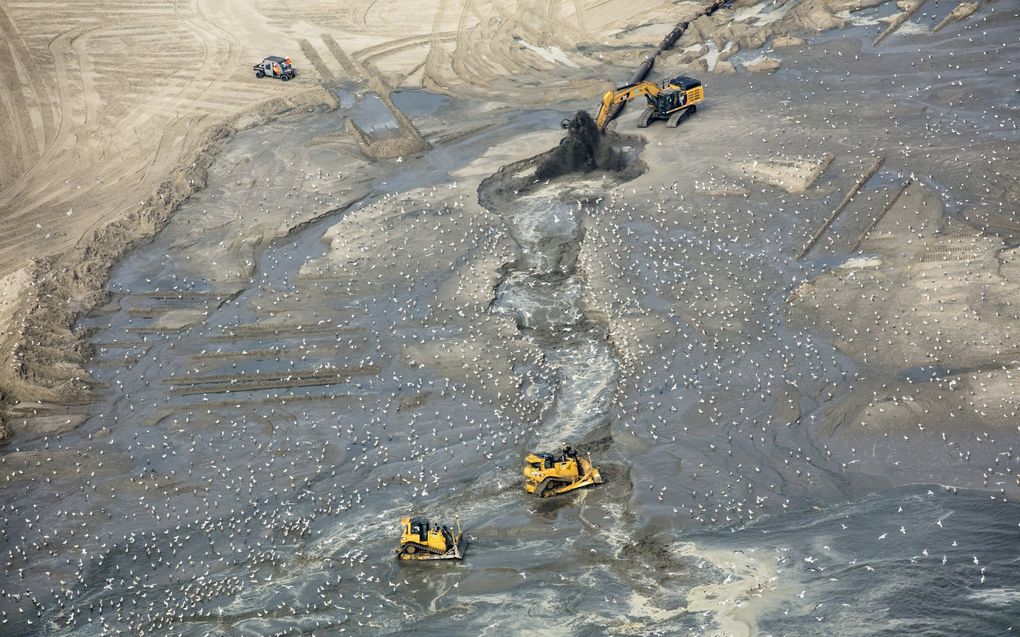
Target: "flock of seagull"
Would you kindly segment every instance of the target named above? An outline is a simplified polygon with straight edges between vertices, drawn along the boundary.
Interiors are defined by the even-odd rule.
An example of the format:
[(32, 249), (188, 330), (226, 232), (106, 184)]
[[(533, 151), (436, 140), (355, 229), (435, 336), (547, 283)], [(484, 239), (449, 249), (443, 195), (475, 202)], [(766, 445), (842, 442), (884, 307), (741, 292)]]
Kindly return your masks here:
[[(269, 332), (246, 338), (230, 321), (139, 337), (127, 329), (144, 323), (123, 310), (101, 333), (109, 350), (130, 352), (100, 361), (95, 375), (116, 387), (104, 413), (71, 438), (46, 439), (0, 462), (0, 556), (5, 580), (0, 593), (0, 631), (140, 635), (218, 631), (250, 623), (250, 631), (289, 635), (294, 626), (267, 628), (300, 617), (313, 618), (304, 628), (365, 629), (396, 605), (397, 591), (422, 586), (378, 566), (394, 535), (401, 502), (433, 503), (467, 492), (489, 508), (494, 492), (474, 487), (478, 475), (514, 475), (522, 448), (556, 410), (558, 374), (535, 337), (492, 311), (491, 298), (516, 259), (502, 211), (481, 209), (474, 191), (454, 183), (385, 196), (346, 215), (329, 237), (330, 251), (320, 259), (271, 248), (262, 257), (252, 292), (208, 310), (221, 317), (243, 304)], [(855, 400), (855, 387), (868, 386), (862, 372), (810, 324), (795, 325), (787, 314), (787, 295), (816, 273), (792, 261), (792, 233), (810, 230), (790, 197), (775, 194), (754, 205), (694, 199), (673, 185), (621, 185), (605, 195), (573, 203), (584, 230), (575, 237), (585, 317), (617, 355), (619, 384), (612, 398), (613, 452), (635, 460), (607, 488), (626, 489), (635, 505), (685, 526), (736, 528), (776, 512), (858, 494), (856, 468), (882, 445), (907, 463), (913, 440), (875, 431), (871, 439), (838, 443), (822, 436), (838, 402)], [(925, 431), (914, 434), (964, 466), (971, 460), (963, 435), (995, 467), (982, 468), (991, 496), (1006, 503), (1016, 457), (1008, 436)], [(244, 384), (253, 380), (266, 386), (200, 397), (173, 395), (173, 387)], [(910, 559), (945, 566), (948, 554), (923, 546)], [(317, 385), (320, 373), (343, 369), (376, 370)], [(912, 533), (907, 523), (897, 523), (873, 538), (881, 543)], [(206, 282), (180, 277), (175, 285), (186, 292)], [(971, 555), (982, 585), (988, 574), (978, 554)], [(295, 276), (269, 282), (263, 273), (283, 271)], [(881, 316), (860, 323), (863, 330), (880, 329)], [(823, 569), (812, 553), (802, 559), (809, 569)], [(862, 269), (862, 288), (879, 282)], [(558, 325), (567, 339), (580, 327)]]

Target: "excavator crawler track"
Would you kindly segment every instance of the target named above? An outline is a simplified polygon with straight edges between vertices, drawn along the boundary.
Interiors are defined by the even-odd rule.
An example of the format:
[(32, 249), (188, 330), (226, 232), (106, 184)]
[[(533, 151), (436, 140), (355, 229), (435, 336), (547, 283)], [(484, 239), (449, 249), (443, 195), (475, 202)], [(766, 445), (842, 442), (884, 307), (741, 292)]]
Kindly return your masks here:
[(638, 121), (637, 126), (640, 128), (647, 128), (655, 118), (655, 107), (648, 106), (643, 112)]
[(680, 110), (670, 115), (669, 119), (667, 121), (667, 126), (670, 128), (676, 128), (685, 120), (695, 113), (697, 109), (696, 105), (691, 106)]

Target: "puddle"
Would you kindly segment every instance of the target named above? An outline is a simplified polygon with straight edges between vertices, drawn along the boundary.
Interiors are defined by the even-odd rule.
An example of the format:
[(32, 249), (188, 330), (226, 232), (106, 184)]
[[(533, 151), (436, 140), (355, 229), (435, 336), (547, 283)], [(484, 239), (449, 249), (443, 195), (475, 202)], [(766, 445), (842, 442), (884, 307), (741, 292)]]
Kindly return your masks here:
[(429, 116), (434, 115), (448, 108), (452, 101), (448, 96), (421, 90), (403, 90), (392, 92), (391, 98), (395, 105), (405, 114), (410, 117)]
[(914, 367), (904, 370), (901, 374), (901, 378), (912, 383), (919, 383), (932, 382), (939, 379), (959, 374), (963, 370), (956, 370), (946, 367), (929, 365)]
[(350, 94), (350, 101), (341, 98), (341, 107), (340, 111), (348, 116), (366, 133), (394, 132), (399, 130), (399, 125), (388, 107), (377, 94), (373, 93)]

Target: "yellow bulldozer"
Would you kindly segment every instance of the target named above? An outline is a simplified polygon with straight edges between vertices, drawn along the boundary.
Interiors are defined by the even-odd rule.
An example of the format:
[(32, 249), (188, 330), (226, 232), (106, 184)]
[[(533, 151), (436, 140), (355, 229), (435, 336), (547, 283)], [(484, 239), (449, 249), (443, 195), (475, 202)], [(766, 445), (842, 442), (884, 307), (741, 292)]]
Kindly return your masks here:
[(704, 100), (704, 89), (700, 81), (686, 76), (678, 76), (658, 83), (643, 81), (621, 87), (605, 93), (596, 116), (596, 124), (600, 131), (604, 131), (608, 125), (611, 117), (618, 111), (617, 105), (622, 104), (641, 95), (645, 95), (648, 105), (638, 121), (638, 127), (645, 128), (654, 120), (667, 120), (667, 126), (676, 128), (687, 116), (697, 112), (697, 105)]
[(525, 479), (524, 487), (526, 491), (539, 497), (549, 497), (569, 492), (577, 489), (604, 482), (597, 468), (593, 466), (590, 457), (583, 457), (566, 445), (559, 454), (543, 453), (530, 453), (526, 456), (523, 471)]
[(456, 522), (456, 533), (447, 526), (430, 523), (425, 517), (402, 517), (401, 522), (402, 531), (399, 546), (396, 550), (397, 558), (401, 560), (422, 560), (463, 559), (464, 537), (460, 527), (459, 517)]

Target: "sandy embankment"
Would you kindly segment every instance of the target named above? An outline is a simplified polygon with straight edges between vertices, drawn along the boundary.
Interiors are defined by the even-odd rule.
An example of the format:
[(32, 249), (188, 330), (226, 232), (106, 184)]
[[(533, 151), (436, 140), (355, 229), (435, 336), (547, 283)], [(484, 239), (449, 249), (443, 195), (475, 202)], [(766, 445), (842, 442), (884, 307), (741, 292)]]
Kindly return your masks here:
[[(59, 11), (54, 21), (38, 22), (28, 4), (4, 10), (0, 28), (10, 39), (28, 84), (5, 87), (5, 100), (26, 106), (0, 138), (14, 142), (15, 156), (0, 167), (0, 203), (17, 219), (0, 245), (0, 276), (26, 267), (30, 283), (4, 332), (1, 382), (6, 400), (68, 401), (86, 397), (89, 389), (80, 365), (89, 355), (71, 329), (73, 320), (98, 302), (111, 264), (135, 244), (159, 230), (177, 203), (203, 184), (205, 167), (228, 134), (279, 112), (333, 101), (325, 92), (310, 88), (316, 80), (353, 82), (388, 98), (388, 91), (400, 86), (422, 86), (453, 95), (498, 99), (510, 104), (548, 103), (596, 95), (609, 83), (601, 64), (634, 65), (660, 34), (642, 27), (651, 9), (664, 28), (698, 12), (694, 6), (611, 6), (592, 2), (549, 9), (525, 2), (510, 13), (494, 6), (488, 14), (472, 7), (468, 19), (442, 2), (425, 3), (393, 12), (394, 3), (361, 2), (339, 12), (310, 4), (280, 12), (241, 3), (230, 8), (205, 6), (191, 17), (157, 6), (123, 8), (97, 3), (86, 12), (73, 8)], [(775, 33), (840, 26), (833, 12), (870, 4), (811, 0), (779, 14), (737, 8), (695, 21), (677, 50), (705, 43), (729, 56), (739, 49), (761, 47)], [(413, 122), (395, 113), (404, 134), (391, 139), (370, 139), (353, 128), (350, 133), (368, 156), (395, 156), (456, 138), (456, 124), (429, 140), (415, 130)], [(271, 81), (253, 83), (249, 65), (269, 45), (302, 61), (300, 78), (288, 85)], [(118, 37), (106, 38), (98, 27), (111, 24)], [(539, 78), (546, 88), (535, 92)]]
[[(960, 450), (959, 440), (978, 422), (981, 430), (978, 440), (1012, 434), (1018, 409), (1015, 374), (1020, 331), (1014, 306), (1020, 287), (1017, 248), (1008, 246), (1002, 238), (977, 231), (946, 214), (939, 194), (923, 183), (911, 183), (902, 189), (878, 223), (859, 240), (860, 256), (801, 285), (793, 294), (791, 308), (798, 321), (820, 321), (839, 349), (866, 364), (871, 373), (857, 396), (842, 407), (840, 419), (830, 429), (850, 445), (877, 435), (889, 440), (882, 448), (856, 456), (853, 461), (869, 472), (899, 474), (903, 460), (913, 463), (921, 456), (935, 457), (939, 470), (932, 469), (923, 479), (937, 481), (964, 471), (963, 467), (948, 469), (942, 464), (970, 465), (969, 472), (999, 463), (995, 451), (982, 444), (973, 452)], [(1015, 491), (1020, 485), (1020, 480), (984, 473), (983, 486)]]
[(105, 295), (103, 289), (112, 267), (136, 245), (152, 237), (162, 229), (179, 204), (205, 185), (207, 169), (231, 134), (288, 113), (323, 106), (336, 107), (335, 97), (321, 89), (310, 89), (295, 95), (269, 100), (222, 123), (208, 126), (193, 135), (202, 142), (137, 210), (88, 234), (68, 252), (57, 257), (37, 260), (12, 275), (21, 286), (19, 306), (5, 305), (14, 327), (3, 334), (3, 380), (9, 392), (21, 400), (66, 401), (86, 397), (89, 391), (86, 374), (80, 366), (88, 358), (82, 335), (70, 329), (76, 319), (95, 306)]
[(179, 203), (205, 184), (205, 171), (229, 134), (288, 112), (336, 103), (334, 97), (318, 86), (313, 73), (286, 86), (279, 82), (254, 82), (250, 67), (265, 46), (298, 49), (292, 35), (280, 37), (279, 24), (267, 24), (245, 9), (226, 17), (207, 7), (180, 8), (153, 1), (129, 5), (98, 2), (85, 5), (44, 6), (21, 2), (0, 6), (0, 37), (6, 45), (0, 57), (18, 80), (0, 84), (0, 141), (6, 152), (0, 160), (0, 203), (4, 232), (0, 240), (0, 276), (6, 276), (5, 302), (0, 318), (0, 398), (5, 411), (15, 401), (75, 402), (88, 394), (81, 365), (89, 352), (71, 326), (101, 299), (110, 267), (134, 246), (157, 233)]

